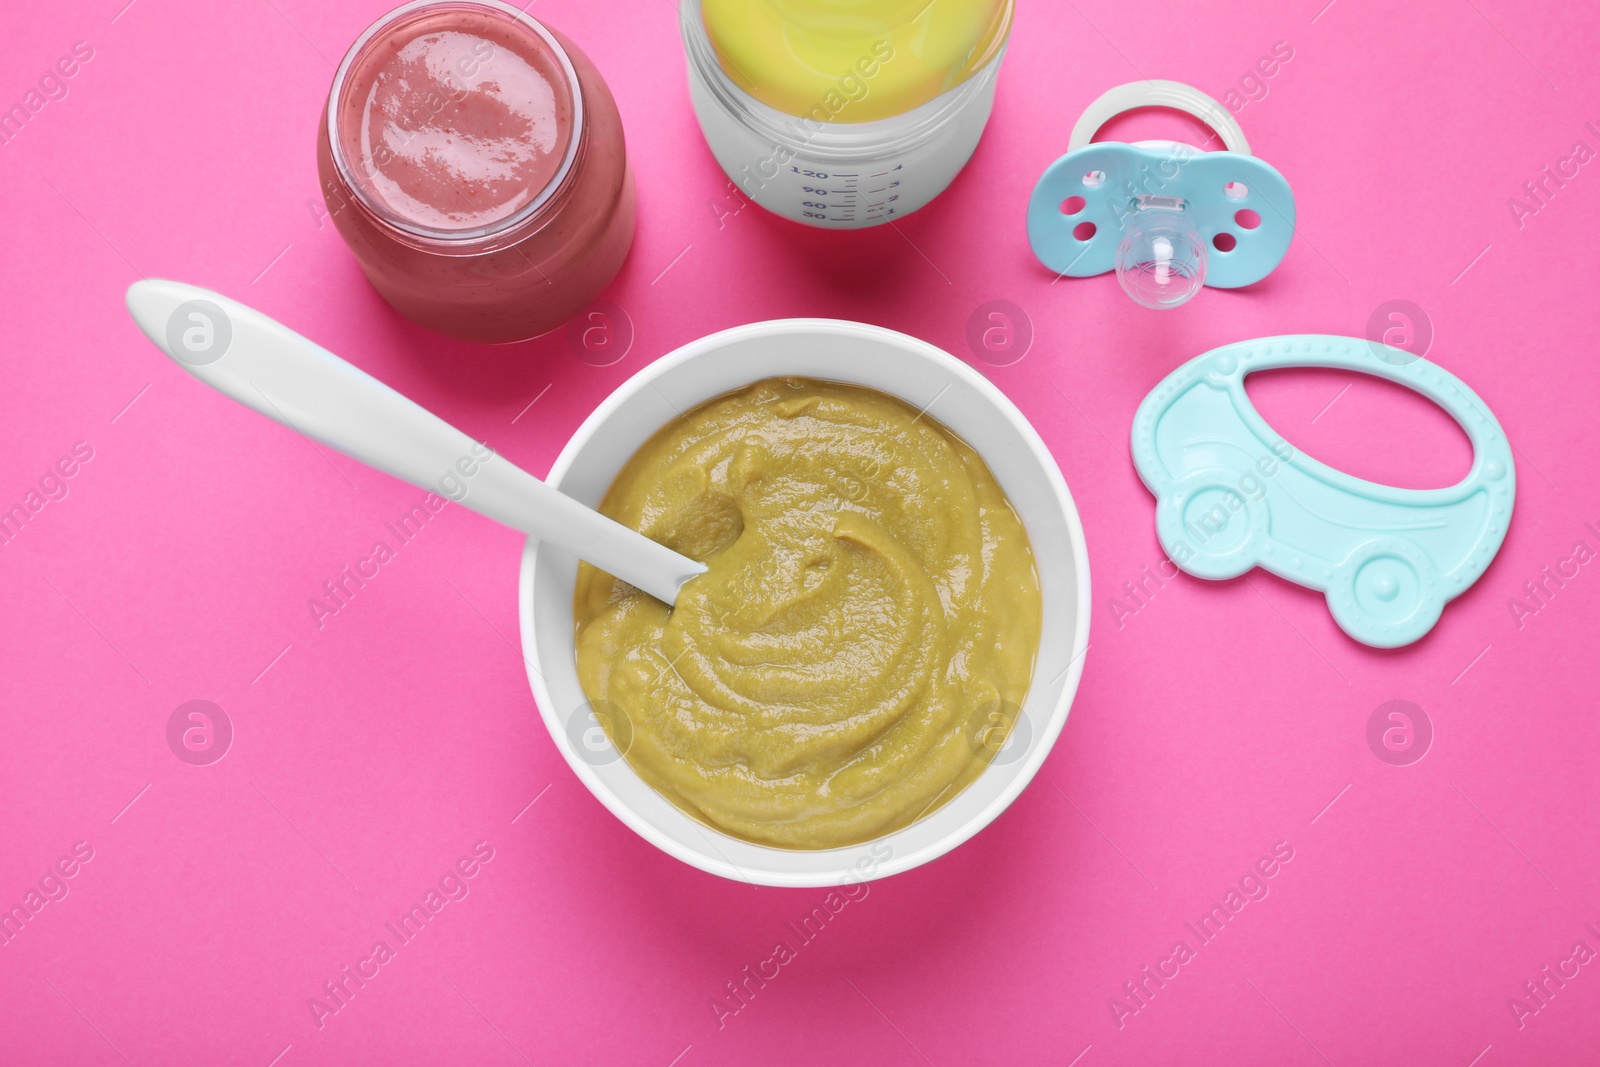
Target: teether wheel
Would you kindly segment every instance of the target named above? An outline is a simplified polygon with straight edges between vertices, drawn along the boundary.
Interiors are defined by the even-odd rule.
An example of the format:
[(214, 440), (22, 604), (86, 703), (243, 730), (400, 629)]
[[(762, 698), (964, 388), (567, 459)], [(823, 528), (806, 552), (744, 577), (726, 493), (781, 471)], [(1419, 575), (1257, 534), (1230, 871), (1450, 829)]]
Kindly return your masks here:
[(1395, 537), (1378, 537), (1360, 544), (1337, 568), (1326, 595), (1331, 614), (1342, 629), (1356, 639), (1376, 647), (1395, 647), (1410, 643), (1433, 627), (1441, 614), (1444, 600), (1438, 593), (1438, 575), (1430, 560), (1414, 545)]
[(1240, 485), (1240, 475), (1222, 471), (1196, 471), (1184, 476), (1169, 491), (1163, 492), (1157, 509), (1157, 532), (1162, 545), (1172, 562), (1184, 571), (1198, 577), (1214, 580), (1231, 579), (1247, 572), (1258, 564), (1257, 545), (1266, 532), (1267, 514), (1261, 499), (1252, 499)]

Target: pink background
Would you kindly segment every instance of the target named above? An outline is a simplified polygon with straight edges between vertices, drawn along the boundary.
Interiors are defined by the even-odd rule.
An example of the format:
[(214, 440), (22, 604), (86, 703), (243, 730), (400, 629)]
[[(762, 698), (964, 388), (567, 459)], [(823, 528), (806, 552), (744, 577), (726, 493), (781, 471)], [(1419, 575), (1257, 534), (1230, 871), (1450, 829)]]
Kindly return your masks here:
[[(1583, 5), (1476, 0), (1398, 5), (1369, 0), (1177, 5), (1022, 2), (987, 138), (952, 189), (897, 230), (813, 233), (741, 204), (707, 153), (691, 114), (671, 3), (540, 0), (535, 11), (588, 49), (618, 95), (639, 180), (640, 224), (630, 262), (607, 294), (632, 323), (627, 357), (602, 369), (578, 358), (564, 334), (492, 351), (439, 339), (398, 319), (370, 290), (319, 206), (312, 142), (332, 63), (387, 2), (95, 0), (7, 12), (0, 103), (17, 101), (79, 40), (94, 56), (0, 153), (6, 238), (0, 505), (9, 508), (81, 440), (94, 454), (0, 553), (0, 905), (13, 906), (80, 840), (94, 856), (0, 953), (0, 1061), (8, 1064), (845, 1063), (1577, 1064), (1593, 1062), (1600, 1037), (1600, 966), (1586, 965), (1520, 1026), (1507, 1001), (1600, 929), (1595, 673), (1600, 567), (1587, 565), (1521, 626), (1509, 602), (1600, 528), (1593, 220), (1600, 211), (1600, 162), (1587, 163), (1519, 226), (1506, 202), (1581, 141), (1600, 150), (1600, 20)], [(515, 645), (518, 536), (448, 507), (319, 632), (306, 603), (422, 494), (326, 451), (198, 386), (146, 343), (121, 308), (123, 289), (147, 274), (216, 288), (292, 324), (538, 473), (605, 393), (652, 358), (704, 333), (760, 318), (824, 314), (911, 331), (973, 362), (1018, 402), (1052, 447), (1081, 508), (1093, 563), (1093, 644), (1069, 725), (1033, 786), (990, 829), (939, 862), (872, 886), (721, 1028), (710, 1004), (824, 895), (749, 887), (699, 873), (657, 852), (602, 809), (567, 769), (538, 719)], [(1344, 638), (1318, 596), (1260, 573), (1222, 584), (1172, 579), (1131, 616), (1112, 608), (1121, 586), (1160, 561), (1149, 499), (1125, 456), (1137, 401), (1181, 360), (1233, 340), (1295, 331), (1362, 334), (1374, 308), (1410, 299), (1432, 320), (1434, 357), (1484, 396), (1517, 446), (1519, 501), (1506, 545), (1485, 576), (1417, 646), (1380, 654)], [(1056, 281), (1030, 257), (1021, 222), (1029, 189), (1094, 95), (1140, 76), (1180, 78), (1222, 97), (1280, 40), (1294, 52), (1238, 114), (1255, 148), (1293, 182), (1303, 224), (1280, 270), (1247, 292), (1208, 291), (1170, 315), (1135, 308), (1109, 278)], [(1332, 374), (1291, 372), (1254, 385), (1265, 415), (1294, 443), (1351, 471), (1410, 485), (1447, 484), (1467, 468), (1466, 441), (1444, 416), (1396, 388)], [(389, 935), (384, 928), (480, 840), (494, 850), (469, 887), (320, 1029), (307, 1001)], [(236, 733), (225, 759), (199, 768), (175, 759), (164, 732), (176, 706), (200, 697), (223, 707)], [(1422, 761), (1393, 767), (1368, 748), (1367, 719), (1391, 698), (1419, 704), (1436, 734)], [(1021, 361), (998, 367), (967, 346), (968, 318), (991, 299), (1020, 306), (1035, 336)], [(1294, 857), (1210, 945), (1185, 929), (1280, 840)], [(1196, 956), (1120, 1029), (1107, 1001), (1182, 938)], [(1181, 128), (1168, 116), (1144, 116), (1142, 132)]]

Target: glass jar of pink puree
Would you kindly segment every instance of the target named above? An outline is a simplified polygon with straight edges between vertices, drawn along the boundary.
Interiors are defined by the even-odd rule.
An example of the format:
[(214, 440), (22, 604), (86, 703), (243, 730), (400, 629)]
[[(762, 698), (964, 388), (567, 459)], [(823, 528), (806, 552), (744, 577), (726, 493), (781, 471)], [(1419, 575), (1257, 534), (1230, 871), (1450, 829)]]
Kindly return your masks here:
[(566, 38), (500, 0), (417, 0), (382, 17), (355, 41), (336, 72), (319, 133), (319, 176), (330, 215), (376, 290), (403, 315), (427, 327), (462, 339), (494, 343), (513, 342), (546, 333), (589, 304), (619, 271), (630, 246), (635, 224), (635, 194), (616, 102), (591, 61)]

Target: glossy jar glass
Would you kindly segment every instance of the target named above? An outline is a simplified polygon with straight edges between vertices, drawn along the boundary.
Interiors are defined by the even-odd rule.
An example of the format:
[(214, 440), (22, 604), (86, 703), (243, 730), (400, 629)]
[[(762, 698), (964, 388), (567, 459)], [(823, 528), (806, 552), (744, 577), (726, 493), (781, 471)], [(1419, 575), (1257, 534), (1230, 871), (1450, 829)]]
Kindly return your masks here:
[(319, 178), (331, 217), (376, 290), (404, 316), (444, 334), (486, 343), (514, 342), (549, 332), (590, 303), (619, 271), (631, 244), (635, 219), (635, 194), (616, 102), (591, 61), (565, 37), (500, 0), (416, 0), (379, 19), (352, 45), (335, 75), (319, 130)]

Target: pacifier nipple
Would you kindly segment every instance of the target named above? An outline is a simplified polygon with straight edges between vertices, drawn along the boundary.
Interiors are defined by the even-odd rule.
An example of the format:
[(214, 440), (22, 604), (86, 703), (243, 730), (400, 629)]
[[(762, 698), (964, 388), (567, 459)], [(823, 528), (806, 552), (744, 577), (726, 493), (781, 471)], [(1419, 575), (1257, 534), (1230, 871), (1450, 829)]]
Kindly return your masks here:
[(1175, 308), (1191, 299), (1204, 286), (1207, 268), (1207, 249), (1183, 198), (1142, 195), (1134, 197), (1124, 218), (1125, 235), (1116, 250), (1115, 269), (1121, 288), (1139, 305), (1159, 310)]

